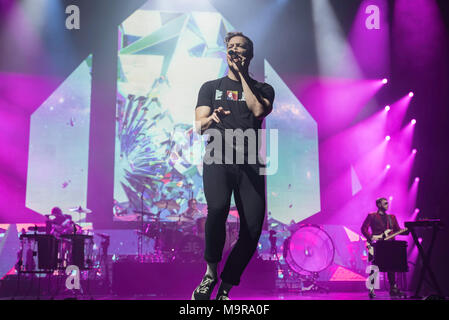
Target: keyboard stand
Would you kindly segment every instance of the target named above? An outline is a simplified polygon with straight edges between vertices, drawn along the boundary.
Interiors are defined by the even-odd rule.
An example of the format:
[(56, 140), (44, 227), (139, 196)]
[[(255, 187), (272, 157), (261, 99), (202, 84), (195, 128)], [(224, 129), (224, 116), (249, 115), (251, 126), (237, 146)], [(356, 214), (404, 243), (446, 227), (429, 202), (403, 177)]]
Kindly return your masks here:
[(422, 269), (420, 274), (418, 284), (414, 296), (410, 297), (413, 299), (419, 299), (423, 298), (419, 295), (425, 275), (427, 270), (430, 277), (431, 281), (439, 296), (444, 297), (436, 279), (435, 275), (430, 266), (430, 260), (432, 252), (436, 238), (437, 233), (439, 229), (439, 226), (433, 224), (432, 231), (432, 238), (427, 253), (425, 251), (423, 247), (419, 241), (416, 233), (415, 228), (409, 228), (412, 235), (414, 242), (418, 249), (419, 255), (422, 261)]

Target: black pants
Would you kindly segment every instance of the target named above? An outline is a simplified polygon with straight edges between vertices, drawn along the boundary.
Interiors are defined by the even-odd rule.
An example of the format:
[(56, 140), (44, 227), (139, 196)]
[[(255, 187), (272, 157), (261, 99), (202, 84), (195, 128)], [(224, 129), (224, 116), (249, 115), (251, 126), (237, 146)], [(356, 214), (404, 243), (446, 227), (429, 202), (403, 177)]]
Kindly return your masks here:
[(387, 277), (389, 282), (390, 288), (390, 289), (393, 288), (396, 284), (396, 276), (395, 272), (387, 272)]
[(229, 213), (231, 196), (234, 191), (234, 198), (240, 218), (240, 224), (239, 237), (226, 262), (220, 277), (224, 282), (234, 285), (238, 285), (242, 274), (256, 250), (262, 229), (265, 213), (265, 175), (259, 175), (260, 164), (203, 164), (203, 178), (204, 190), (208, 208), (208, 213), (205, 228), (205, 252), (204, 257), (207, 262), (216, 263), (221, 262), (226, 235), (226, 221)]

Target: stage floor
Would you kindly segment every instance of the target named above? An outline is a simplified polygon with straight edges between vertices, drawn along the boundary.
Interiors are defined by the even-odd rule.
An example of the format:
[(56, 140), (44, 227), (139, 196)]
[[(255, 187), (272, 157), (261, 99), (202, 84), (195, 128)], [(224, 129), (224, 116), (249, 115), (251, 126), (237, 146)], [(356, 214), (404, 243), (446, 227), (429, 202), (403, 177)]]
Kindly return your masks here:
[[(296, 293), (276, 293), (242, 294), (236, 293), (232, 295), (232, 291), (230, 297), (233, 300), (246, 301), (269, 300), (338, 300), (351, 301), (370, 300), (367, 292), (341, 292), (319, 293), (304, 293), (300, 294)], [(137, 295), (121, 296), (110, 294), (112, 295), (91, 295), (85, 294), (71, 295), (67, 293), (53, 298), (55, 300), (60, 300), (74, 298), (81, 300), (190, 300), (190, 296), (172, 295)], [(390, 298), (388, 291), (376, 291), (376, 297), (372, 300), (405, 300), (398, 298)], [(36, 297), (29, 296), (25, 297), (16, 296), (14, 300), (34, 300), (38, 298)], [(52, 299), (52, 297), (46, 296), (40, 296), (39, 299), (44, 300)], [(409, 292), (407, 293), (407, 300), (417, 300), (409, 298), (414, 294)], [(0, 300), (9, 300), (13, 297), (4, 297)]]

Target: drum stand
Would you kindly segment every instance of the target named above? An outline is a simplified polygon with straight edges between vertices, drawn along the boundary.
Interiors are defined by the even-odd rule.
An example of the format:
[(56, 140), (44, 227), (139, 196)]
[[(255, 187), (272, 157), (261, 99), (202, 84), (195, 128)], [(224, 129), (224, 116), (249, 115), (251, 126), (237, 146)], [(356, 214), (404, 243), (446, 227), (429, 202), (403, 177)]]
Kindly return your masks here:
[[(76, 229), (74, 229), (74, 233), (61, 235), (61, 237), (68, 239), (61, 242), (60, 252), (61, 256), (58, 262), (57, 273), (56, 290), (50, 299), (53, 299), (60, 293), (60, 278), (66, 279), (66, 269), (69, 264), (77, 265), (79, 274), (80, 288), (78, 289), (72, 289), (64, 288), (63, 293), (70, 292), (74, 295), (74, 298), (65, 298), (68, 299), (77, 299), (79, 292), (83, 297), (85, 293), (81, 284), (82, 273), (86, 271), (87, 279), (87, 285), (86, 294), (89, 295), (91, 300), (94, 300), (90, 290), (90, 276), (89, 274), (93, 269), (91, 257), (92, 253), (91, 251), (87, 251), (86, 256), (84, 255), (85, 245), (85, 241), (90, 241), (91, 244), (93, 244), (93, 236), (79, 235), (76, 234)], [(82, 267), (74, 262), (74, 255), (73, 251), (75, 247), (75, 240), (77, 242), (76, 247), (79, 248), (83, 248), (82, 253), (83, 251), (82, 258), (83, 256)], [(70, 243), (70, 248), (66, 253), (63, 249), (63, 242)], [(67, 252), (71, 260), (65, 260), (64, 257)], [(77, 236), (82, 238), (82, 244), (79, 239), (76, 240)], [(63, 280), (65, 286), (67, 280)], [(88, 250), (91, 250), (89, 245)], [(62, 272), (62, 278), (61, 275), (61, 270)], [(87, 256), (88, 259), (85, 258)], [(67, 265), (66, 267), (65, 262)]]
[[(39, 235), (35, 232), (34, 234), (27, 236), (23, 234), (20, 236), (21, 246), (17, 256), (18, 260), (16, 263), (17, 277), (16, 290), (13, 295), (12, 300), (16, 300), (15, 299), (20, 291), (20, 282), (22, 274), (27, 274), (31, 275), (30, 287), (28, 289), (25, 296), (27, 296), (33, 286), (33, 280), (35, 274), (38, 281), (37, 295), (36, 299), (40, 301), (40, 296), (41, 292), (40, 288), (41, 278), (39, 274), (48, 274), (48, 283), (47, 294), (50, 294), (51, 275), (55, 270), (50, 268), (46, 269), (41, 269), (35, 265), (34, 258), (37, 255), (38, 251), (36, 250), (37, 240)], [(33, 248), (28, 248), (27, 253), (27, 259), (25, 265), (24, 264), (23, 253), (25, 248), (24, 241), (31, 242), (30, 239), (35, 239), (36, 242)], [(30, 258), (33, 261), (29, 261)], [(22, 268), (25, 267), (25, 270)], [(31, 255), (28, 254), (31, 253)]]
[(276, 263), (277, 270), (282, 272), (283, 276), (283, 280), (285, 288), (287, 289), (288, 287), (287, 279), (286, 279), (288, 272), (288, 270), (282, 266), (279, 260), (277, 248), (276, 243), (276, 241), (271, 239), (271, 234), (270, 236), (270, 243), (271, 247), (270, 249), (270, 253), (274, 259), (274, 260)]
[[(324, 286), (318, 285), (316, 281), (320, 275), (316, 272), (312, 272), (311, 277), (302, 276), (300, 275), (301, 282), (301, 287), (300, 291), (301, 293), (308, 292), (314, 292), (329, 293), (329, 288)], [(305, 284), (303, 283), (310, 280), (310, 284), (307, 287), (303, 285)]]

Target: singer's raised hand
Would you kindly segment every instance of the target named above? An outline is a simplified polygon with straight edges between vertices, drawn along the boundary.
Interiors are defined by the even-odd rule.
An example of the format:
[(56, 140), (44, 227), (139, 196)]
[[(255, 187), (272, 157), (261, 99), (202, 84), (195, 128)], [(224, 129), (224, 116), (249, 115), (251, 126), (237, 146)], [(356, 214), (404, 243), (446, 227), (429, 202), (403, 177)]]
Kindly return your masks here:
[(231, 65), (234, 70), (239, 72), (243, 74), (245, 70), (244, 65), (245, 67), (246, 61), (246, 57), (243, 56), (238, 54), (231, 50), (232, 56), (228, 51), (228, 58)]
[(210, 119), (211, 119), (217, 123), (220, 123), (221, 121), (220, 116), (224, 115), (228, 115), (232, 112), (228, 110), (226, 110), (220, 106), (219, 108), (215, 109), (214, 110), (212, 114), (210, 115)]

